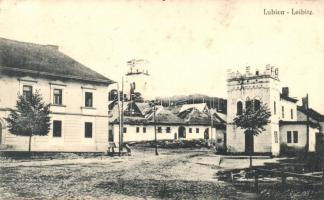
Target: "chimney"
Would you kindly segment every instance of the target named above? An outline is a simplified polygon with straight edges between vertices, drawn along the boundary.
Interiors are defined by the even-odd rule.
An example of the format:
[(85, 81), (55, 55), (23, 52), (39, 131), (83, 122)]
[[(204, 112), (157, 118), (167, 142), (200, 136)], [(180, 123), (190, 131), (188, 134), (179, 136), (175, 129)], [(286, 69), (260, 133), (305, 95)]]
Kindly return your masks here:
[(285, 97), (289, 97), (289, 88), (287, 87), (283, 87), (282, 90), (282, 95)]

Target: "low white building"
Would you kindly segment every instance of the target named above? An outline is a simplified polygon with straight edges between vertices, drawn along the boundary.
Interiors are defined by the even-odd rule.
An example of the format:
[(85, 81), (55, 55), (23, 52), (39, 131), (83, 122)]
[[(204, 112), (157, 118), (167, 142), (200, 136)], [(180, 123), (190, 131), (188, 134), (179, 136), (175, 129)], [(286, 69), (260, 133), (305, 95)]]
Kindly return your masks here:
[[(155, 140), (155, 127), (156, 129), (157, 140), (207, 140), (215, 142), (220, 146), (224, 145), (225, 123), (213, 115), (213, 122), (212, 122), (209, 114), (202, 112), (194, 107), (185, 105), (189, 109), (182, 109), (182, 106), (172, 107), (157, 107), (154, 121), (154, 113), (152, 107), (147, 103), (133, 103), (129, 102), (125, 104), (122, 137), (122, 142), (132, 142), (151, 141)], [(110, 121), (110, 141), (118, 145), (119, 139), (119, 132), (120, 122), (118, 116), (118, 106), (116, 105), (111, 112)]]
[(15, 107), (18, 94), (29, 95), (37, 90), (42, 96), (44, 101), (51, 104), (50, 108), (51, 126), (48, 136), (32, 136), (31, 151), (97, 152), (106, 152), (108, 144), (108, 114), (107, 101), (108, 86), (112, 81), (79, 63), (61, 52), (57, 46), (36, 44), (21, 42), (0, 38), (0, 91), (2, 95), (0, 97), (0, 144), (3, 146), (11, 146), (11, 150), (24, 151), (28, 151), (28, 137), (18, 136), (12, 134), (8, 131), (5, 119), (9, 113), (9, 109), (14, 109)]

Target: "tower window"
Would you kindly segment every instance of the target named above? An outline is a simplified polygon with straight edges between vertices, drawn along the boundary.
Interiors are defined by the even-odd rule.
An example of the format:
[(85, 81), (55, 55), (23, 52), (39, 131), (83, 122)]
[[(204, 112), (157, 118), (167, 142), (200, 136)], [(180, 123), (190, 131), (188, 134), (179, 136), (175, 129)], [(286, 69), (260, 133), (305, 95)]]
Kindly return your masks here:
[(258, 100), (254, 100), (254, 108), (255, 110), (259, 110), (260, 108), (260, 101)]
[(240, 101), (238, 102), (237, 103), (237, 115), (242, 115), (243, 111), (243, 105), (241, 101)]
[(293, 119), (293, 109), (291, 109), (291, 119)]

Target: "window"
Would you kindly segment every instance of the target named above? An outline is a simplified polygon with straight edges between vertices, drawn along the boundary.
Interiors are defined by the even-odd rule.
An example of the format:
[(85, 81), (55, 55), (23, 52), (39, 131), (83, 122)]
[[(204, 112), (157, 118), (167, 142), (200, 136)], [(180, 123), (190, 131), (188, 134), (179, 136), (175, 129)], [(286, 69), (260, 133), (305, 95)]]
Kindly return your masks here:
[(284, 106), (282, 106), (282, 118), (284, 118), (285, 117), (284, 112)]
[(146, 127), (143, 127), (143, 133), (146, 133)]
[(171, 132), (171, 128), (169, 127), (166, 128), (166, 133), (170, 133)]
[(199, 128), (196, 128), (196, 133), (199, 133)]
[(293, 119), (293, 109), (291, 109), (291, 119)]
[(127, 133), (127, 128), (125, 127), (123, 127), (123, 133)]
[(114, 140), (113, 130), (109, 130), (109, 135), (108, 140), (109, 142), (113, 142)]
[(140, 127), (136, 127), (136, 133), (139, 133), (140, 129)]
[(287, 131), (287, 143), (292, 143), (292, 136), (291, 131)]
[(162, 127), (158, 127), (158, 133), (162, 133)]
[(293, 131), (293, 139), (294, 143), (298, 143), (298, 131)]
[(189, 128), (189, 133), (192, 133), (192, 128)]
[(257, 100), (254, 100), (254, 108), (255, 110), (259, 110), (260, 108), (260, 104), (261, 104), (259, 100), (255, 99)]
[(85, 92), (85, 107), (93, 107), (93, 94), (90, 92)]
[(54, 120), (53, 123), (53, 137), (61, 137), (62, 135), (62, 121), (56, 120)]
[(55, 94), (53, 95), (54, 97), (53, 103), (56, 105), (62, 105), (62, 89), (54, 89), (53, 93)]
[(84, 128), (85, 132), (85, 138), (92, 138), (92, 123), (90, 122), (85, 122), (85, 130)]
[(246, 110), (251, 109), (252, 109), (252, 101), (248, 100), (247, 102), (246, 100)]
[(274, 131), (274, 137), (275, 143), (276, 143), (280, 142), (278, 140), (278, 132), (276, 131)]
[(222, 143), (222, 139), (220, 138), (218, 138), (217, 141), (217, 143)]
[(276, 102), (274, 100), (274, 115), (276, 115)]
[(243, 104), (240, 100), (238, 103), (237, 101), (237, 115), (242, 115), (243, 111)]
[(32, 93), (32, 86), (30, 86), (24, 85), (23, 88), (23, 97), (27, 99), (31, 99)]

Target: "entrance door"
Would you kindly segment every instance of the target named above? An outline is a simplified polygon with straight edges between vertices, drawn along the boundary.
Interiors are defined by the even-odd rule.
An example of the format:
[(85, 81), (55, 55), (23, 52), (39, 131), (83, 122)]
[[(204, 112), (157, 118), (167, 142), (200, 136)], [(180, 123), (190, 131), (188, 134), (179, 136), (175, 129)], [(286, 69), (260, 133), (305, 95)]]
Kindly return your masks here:
[(245, 134), (245, 153), (250, 154), (248, 153), (253, 153), (254, 151), (254, 138), (253, 134)]
[(180, 126), (178, 130), (179, 139), (182, 138), (186, 138), (186, 131), (185, 127), (181, 126)]
[(204, 139), (207, 140), (209, 139), (209, 128), (206, 128), (204, 132)]

